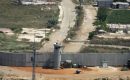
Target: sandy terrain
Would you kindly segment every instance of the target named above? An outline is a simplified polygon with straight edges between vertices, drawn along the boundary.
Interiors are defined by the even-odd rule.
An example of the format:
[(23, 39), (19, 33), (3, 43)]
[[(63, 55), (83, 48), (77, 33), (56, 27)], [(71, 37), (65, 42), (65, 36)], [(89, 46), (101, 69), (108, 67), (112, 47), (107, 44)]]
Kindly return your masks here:
[[(93, 67), (89, 67), (85, 69), (79, 69), (81, 70), (81, 74), (75, 74), (75, 71), (78, 70), (73, 68), (67, 69), (56, 70), (50, 69), (42, 69), (41, 67), (37, 67), (36, 70), (37, 75), (36, 76), (36, 80), (92, 80), (96, 78), (107, 77), (112, 78), (114, 80), (118, 80), (116, 79), (120, 77), (123, 78), (127, 78), (129, 76), (130, 78), (130, 71), (120, 71), (120, 68), (116, 68), (112, 67), (106, 68)], [(12, 74), (12, 76), (10, 75), (10, 77), (19, 77), (22, 78), (22, 77), (26, 79), (31, 79), (31, 76), (32, 72), (31, 74), (32, 68), (30, 67), (14, 67), (0, 66), (0, 71), (6, 73), (6, 75), (9, 74), (7, 75)]]

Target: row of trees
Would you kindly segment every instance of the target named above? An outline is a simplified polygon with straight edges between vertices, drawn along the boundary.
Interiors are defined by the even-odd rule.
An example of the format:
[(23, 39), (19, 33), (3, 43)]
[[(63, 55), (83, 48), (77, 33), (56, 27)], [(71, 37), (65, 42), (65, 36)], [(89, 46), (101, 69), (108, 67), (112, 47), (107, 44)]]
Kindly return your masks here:
[(98, 34), (98, 30), (102, 29), (103, 30), (108, 31), (108, 28), (106, 24), (106, 20), (109, 13), (110, 12), (109, 9), (105, 8), (99, 8), (97, 14), (97, 18), (95, 22), (94, 23), (95, 26), (97, 26), (96, 30), (92, 32), (89, 33), (89, 39), (91, 39), (95, 36), (94, 35)]

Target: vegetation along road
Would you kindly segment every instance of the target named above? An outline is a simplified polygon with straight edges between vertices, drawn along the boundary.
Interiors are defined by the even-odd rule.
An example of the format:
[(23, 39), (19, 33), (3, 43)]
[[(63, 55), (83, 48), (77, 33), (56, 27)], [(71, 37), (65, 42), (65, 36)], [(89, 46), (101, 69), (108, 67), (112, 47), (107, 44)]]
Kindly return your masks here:
[(70, 27), (71, 27), (75, 24), (75, 20), (74, 22), (76, 16), (75, 11), (75, 4), (70, 0), (62, 0), (61, 5), (64, 12), (63, 11), (64, 15), (63, 13), (63, 18), (62, 22), (60, 26), (60, 30), (58, 30), (52, 34), (50, 36), (50, 41), (46, 42), (43, 46), (39, 51), (40, 52), (52, 52), (53, 50), (53, 43), (58, 42), (62, 43), (65, 38), (66, 38), (67, 34), (68, 31)]

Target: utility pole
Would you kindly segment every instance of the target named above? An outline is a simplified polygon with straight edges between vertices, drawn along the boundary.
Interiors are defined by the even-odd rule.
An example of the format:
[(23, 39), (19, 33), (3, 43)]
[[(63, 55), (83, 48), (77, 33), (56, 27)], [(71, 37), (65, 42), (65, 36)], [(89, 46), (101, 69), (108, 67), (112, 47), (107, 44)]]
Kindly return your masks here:
[(32, 64), (32, 80), (35, 80), (35, 64), (36, 54), (35, 41), (35, 33), (34, 36), (34, 40), (33, 47), (33, 51)]

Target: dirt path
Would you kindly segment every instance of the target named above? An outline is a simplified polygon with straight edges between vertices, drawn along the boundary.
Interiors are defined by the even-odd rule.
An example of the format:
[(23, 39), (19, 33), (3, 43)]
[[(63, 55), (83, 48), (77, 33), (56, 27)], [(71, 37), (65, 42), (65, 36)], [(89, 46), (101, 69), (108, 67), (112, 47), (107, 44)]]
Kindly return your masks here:
[(45, 44), (40, 50), (39, 52), (52, 52), (53, 50), (53, 44), (58, 41), (60, 43), (62, 43), (65, 38), (66, 38), (68, 30), (69, 30), (69, 26), (73, 27), (72, 26), (74, 25), (75, 15), (76, 17), (75, 10), (75, 4), (70, 0), (62, 0), (61, 5), (61, 6), (63, 10), (63, 20), (62, 21), (60, 30), (58, 30), (50, 35), (50, 41), (46, 43)]
[[(94, 7), (90, 6), (84, 6), (85, 11), (85, 15), (83, 24), (80, 29), (77, 33), (77, 37), (76, 35), (75, 40), (79, 41), (83, 41), (87, 40), (89, 33), (90, 32), (94, 30), (95, 29), (93, 25), (94, 20), (96, 15), (96, 9)], [(81, 48), (84, 43), (82, 42), (69, 42), (69, 43), (65, 45), (64, 52), (79, 52)]]

